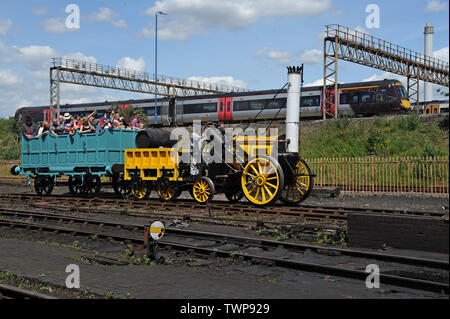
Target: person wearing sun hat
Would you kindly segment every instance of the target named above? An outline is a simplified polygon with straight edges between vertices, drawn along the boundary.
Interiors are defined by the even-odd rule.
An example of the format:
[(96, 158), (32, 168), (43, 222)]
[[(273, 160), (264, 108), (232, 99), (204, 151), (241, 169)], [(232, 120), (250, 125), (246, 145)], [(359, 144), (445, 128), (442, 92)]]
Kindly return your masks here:
[(68, 113), (65, 113), (63, 117), (63, 124), (62, 122), (64, 129), (64, 134), (70, 134), (74, 125), (72, 116)]

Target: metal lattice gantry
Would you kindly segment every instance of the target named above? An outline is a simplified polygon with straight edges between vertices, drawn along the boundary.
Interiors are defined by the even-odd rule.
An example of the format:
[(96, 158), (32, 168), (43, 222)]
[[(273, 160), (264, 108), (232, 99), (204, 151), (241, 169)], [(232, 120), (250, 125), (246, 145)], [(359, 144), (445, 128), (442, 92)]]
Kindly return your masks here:
[(362, 32), (338, 25), (327, 25), (324, 38), (324, 76), (323, 83), (324, 99), (323, 118), (325, 119), (327, 115), (337, 116), (339, 103), (339, 95), (334, 92), (337, 92), (338, 78), (338, 59), (345, 60), (407, 77), (407, 93), (412, 105), (419, 107), (419, 81), (424, 81), (448, 87), (449, 85), (449, 63), (405, 48)]
[[(61, 83), (67, 83), (104, 88), (114, 89), (142, 93), (155, 94), (155, 85), (156, 79), (154, 74), (93, 63), (62, 58), (52, 58), (52, 65), (50, 69), (50, 101), (51, 115), (56, 105), (58, 117), (60, 113), (60, 107)], [(158, 75), (157, 82), (157, 94), (161, 96), (177, 97), (184, 96), (193, 96), (203, 94), (211, 94), (235, 92), (242, 92), (246, 90), (242, 88), (191, 80), (181, 79), (162, 75)]]

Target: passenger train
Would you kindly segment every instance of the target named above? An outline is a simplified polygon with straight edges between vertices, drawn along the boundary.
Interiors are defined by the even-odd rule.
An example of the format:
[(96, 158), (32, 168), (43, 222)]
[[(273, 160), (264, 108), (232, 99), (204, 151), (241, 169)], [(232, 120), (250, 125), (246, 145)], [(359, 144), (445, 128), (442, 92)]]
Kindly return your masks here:
[[(287, 90), (264, 90), (247, 92), (158, 99), (157, 106), (157, 115), (158, 124), (164, 126), (179, 126), (191, 124), (193, 120), (200, 120), (210, 122), (238, 122), (274, 119), (284, 119), (286, 115), (286, 108)], [(338, 85), (339, 97), (338, 114), (346, 114), (352, 116), (366, 116), (397, 113), (402, 113), (410, 109), (410, 104), (404, 86), (397, 80), (376, 81), (342, 84)], [(142, 108), (149, 119), (154, 124), (155, 106), (154, 98), (144, 100), (135, 100), (95, 103), (66, 105), (61, 105), (61, 114), (68, 112), (75, 116), (84, 116), (96, 109), (100, 116), (108, 109), (117, 104), (122, 109), (131, 105), (137, 108)], [(302, 88), (300, 118), (321, 118), (324, 105), (322, 85)], [(20, 123), (24, 115), (31, 115), (37, 123), (51, 118), (48, 105), (39, 107), (25, 107), (18, 110), (15, 115), (15, 124)], [(331, 101), (332, 107), (327, 109), (327, 113), (334, 113), (334, 101)]]

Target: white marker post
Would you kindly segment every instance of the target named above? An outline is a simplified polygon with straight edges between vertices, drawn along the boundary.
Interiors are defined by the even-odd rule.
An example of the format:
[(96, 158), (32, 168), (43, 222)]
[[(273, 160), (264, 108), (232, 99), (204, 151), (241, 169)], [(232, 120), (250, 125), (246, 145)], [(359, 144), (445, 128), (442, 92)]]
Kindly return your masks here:
[(157, 260), (157, 249), (158, 245), (157, 242), (164, 236), (165, 232), (165, 224), (160, 221), (154, 221), (150, 226), (146, 225), (144, 233), (144, 246), (147, 250), (147, 257), (151, 260)]

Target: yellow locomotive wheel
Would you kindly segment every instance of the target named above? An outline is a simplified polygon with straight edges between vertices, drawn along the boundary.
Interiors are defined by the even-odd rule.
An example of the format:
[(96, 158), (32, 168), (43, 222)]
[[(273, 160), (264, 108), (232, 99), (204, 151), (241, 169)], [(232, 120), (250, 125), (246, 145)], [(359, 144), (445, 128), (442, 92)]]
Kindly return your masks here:
[(177, 184), (172, 182), (162, 183), (164, 182), (157, 182), (157, 191), (158, 195), (161, 199), (165, 201), (169, 201), (175, 199), (179, 196), (180, 192), (179, 192)]
[(132, 182), (131, 188), (131, 192), (133, 196), (137, 199), (145, 199), (149, 197), (151, 190), (150, 184), (144, 181), (135, 181), (137, 182)]
[(276, 201), (280, 193), (284, 186), (284, 174), (279, 164), (275, 159), (265, 156), (259, 156), (249, 161), (245, 167), (241, 179), (241, 184), (245, 197), (254, 204), (260, 206), (266, 205)]
[(211, 201), (214, 196), (215, 188), (214, 190), (214, 185), (211, 179), (207, 177), (201, 177), (193, 184), (192, 194), (195, 200), (199, 203), (203, 204), (208, 202)]
[(309, 166), (305, 161), (301, 159), (298, 162), (296, 166), (295, 171), (296, 176), (293, 182), (287, 186), (285, 190), (283, 190), (280, 200), (287, 204), (297, 204), (306, 199), (311, 191), (313, 187), (313, 179), (312, 172)]

